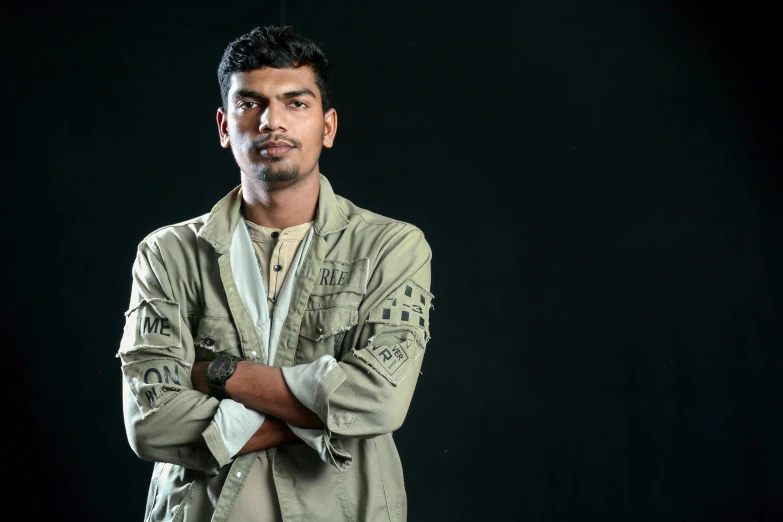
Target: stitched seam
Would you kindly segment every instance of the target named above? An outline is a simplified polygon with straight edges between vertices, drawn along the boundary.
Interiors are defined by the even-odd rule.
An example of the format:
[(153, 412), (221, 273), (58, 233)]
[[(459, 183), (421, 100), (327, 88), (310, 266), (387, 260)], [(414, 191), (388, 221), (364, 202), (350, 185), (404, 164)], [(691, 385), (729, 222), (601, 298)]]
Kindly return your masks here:
[(174, 357), (165, 357), (161, 356), (137, 361), (126, 362), (121, 365), (121, 368), (128, 368), (135, 365), (139, 365), (158, 361), (169, 362), (173, 361), (176, 362), (186, 370), (191, 370), (193, 362), (192, 364), (182, 359)]
[(168, 229), (186, 228), (190, 225), (197, 224), (201, 223), (202, 227), (206, 220), (206, 217), (210, 214), (204, 214), (195, 217), (185, 221), (160, 227), (147, 234), (142, 241), (145, 242), (153, 236), (159, 232)]
[(231, 315), (220, 312), (214, 312), (206, 310), (204, 310), (203, 314), (200, 314), (204, 316), (202, 317), (218, 318), (227, 319), (231, 319)]
[[(158, 248), (156, 253), (156, 248), (152, 245), (145, 239), (144, 241), (152, 253), (158, 260), (161, 264), (163, 266), (168, 284), (171, 289), (176, 288), (172, 284), (169, 275), (167, 267), (162, 257), (162, 253)], [(180, 309), (180, 314), (182, 312)]]
[(155, 482), (155, 486), (153, 494), (153, 499), (151, 507), (145, 522), (151, 522), (151, 518), (155, 508), (157, 506), (158, 496), (160, 485), (160, 477), (165, 466), (170, 464), (166, 463), (162, 463), (160, 468), (154, 478)]
[[(249, 473), (249, 469), (253, 469), (251, 468), (247, 469), (244, 473), (245, 478), (242, 481), (240, 486), (237, 490), (236, 492), (231, 499), (230, 505), (232, 508), (236, 501), (236, 500), (244, 488), (245, 483), (247, 479), (247, 474)], [(227, 512), (228, 514), (230, 511), (230, 507)], [(258, 458), (256, 457), (254, 456), (254, 458)]]
[(406, 222), (385, 216), (379, 216), (390, 221), (386, 223), (372, 223), (367, 220), (362, 213), (356, 212), (348, 214), (337, 206), (338, 210), (342, 213), (345, 218), (349, 220), (353, 217), (356, 217), (362, 220), (366, 225), (371, 226), (383, 226), (400, 225), (404, 225), (413, 229), (419, 229), (411, 224)]
[(344, 505), (347, 509), (350, 521), (355, 522), (355, 518), (353, 512), (350, 502), (348, 498), (344, 480), (344, 474), (341, 470), (339, 473), (340, 479), (340, 484), (343, 495), (343, 501)]
[[(182, 500), (179, 505), (171, 521), (174, 522), (179, 519), (181, 521), (184, 517), (184, 512), (183, 508), (187, 502), (194, 489), (194, 486), (198, 483), (198, 479), (194, 479), (191, 484)], [(179, 517), (180, 513), (182, 514), (182, 517)]]
[(384, 493), (385, 501), (386, 499), (387, 514), (389, 517), (389, 521), (392, 522), (391, 506), (382, 470), (380, 464), (378, 460), (378, 451), (377, 442), (374, 438), (372, 441), (373, 442), (375, 461), (376, 465), (381, 481)]

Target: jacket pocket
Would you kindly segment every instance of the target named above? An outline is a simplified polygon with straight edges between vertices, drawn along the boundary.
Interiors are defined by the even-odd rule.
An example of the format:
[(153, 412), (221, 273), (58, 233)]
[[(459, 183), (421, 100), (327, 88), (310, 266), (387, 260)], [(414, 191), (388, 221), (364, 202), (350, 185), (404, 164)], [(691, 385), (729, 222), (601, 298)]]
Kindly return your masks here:
[(200, 320), (194, 342), (196, 350), (196, 360), (210, 360), (215, 358), (219, 354), (241, 355), (241, 345), (238, 333), (231, 319), (227, 318), (205, 316)]
[(184, 513), (183, 509), (186, 505), (193, 490), (197, 483), (193, 472), (183, 467), (171, 464), (161, 464), (160, 472), (155, 483), (156, 489), (153, 500), (148, 506), (148, 511), (144, 520), (150, 522), (176, 521), (181, 520)]
[(358, 324), (358, 311), (351, 307), (333, 307), (319, 310), (308, 310), (304, 312), (299, 333), (299, 341), (296, 354), (296, 364), (310, 363), (323, 355), (331, 355), (339, 359), (339, 348), (346, 332)]

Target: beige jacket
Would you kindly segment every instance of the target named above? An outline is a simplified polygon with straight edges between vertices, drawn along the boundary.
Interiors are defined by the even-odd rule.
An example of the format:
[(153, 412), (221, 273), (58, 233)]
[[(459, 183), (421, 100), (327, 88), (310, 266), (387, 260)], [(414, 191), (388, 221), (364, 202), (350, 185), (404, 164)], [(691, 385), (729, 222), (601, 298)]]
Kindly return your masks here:
[(417, 380), (429, 334), (431, 250), (419, 228), (369, 212), (334, 194), (328, 180), (321, 175), (317, 218), (297, 253), (270, 319), (258, 264), (241, 215), (241, 187), (237, 187), (202, 217), (156, 230), (139, 244), (125, 329), (118, 354), (122, 362), (125, 422), (129, 443), (140, 458), (155, 462), (145, 521), (224, 521), (242, 487), (256, 454), (232, 457), (214, 420), (221, 401), (193, 390), (189, 372), (193, 363), (226, 353), (284, 368), (282, 374), (295, 396), (325, 422), (322, 430), (294, 430), (305, 441), (267, 449), (284, 521), (395, 521), (406, 520), (406, 498), (401, 464), (391, 435), (404, 421)]

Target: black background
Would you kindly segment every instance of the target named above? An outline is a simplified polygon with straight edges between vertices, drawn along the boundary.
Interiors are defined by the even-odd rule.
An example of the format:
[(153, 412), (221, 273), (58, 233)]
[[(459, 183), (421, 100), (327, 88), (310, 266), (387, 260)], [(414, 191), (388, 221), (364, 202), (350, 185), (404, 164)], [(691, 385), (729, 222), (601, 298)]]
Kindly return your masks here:
[(433, 249), (433, 336), (406, 424), (395, 435), (405, 468), (410, 520), (644, 521), (783, 521), (783, 418), (781, 412), (783, 269), (779, 57), (774, 16), (754, 2), (677, 6), (673, 3), (533, 1), (513, 3), (381, 2), (288, 0), (278, 2), (206, 2), (25, 4), (4, 16), (5, 256), (6, 377), (6, 431), (18, 440), (6, 448), (6, 477), (15, 487), (6, 512), (62, 520), (141, 521), (152, 464), (138, 460), (126, 442), (122, 420), (120, 362), (115, 358), (127, 305), (135, 247), (147, 232), (203, 213), (239, 182), (239, 172), (229, 151), (219, 148), (214, 115), (220, 101), (215, 69), (227, 43), (254, 26), (285, 22), (318, 42), (334, 65), (333, 101), (340, 117), (336, 147), (323, 153), (321, 167), (337, 192), (361, 206), (420, 226)]

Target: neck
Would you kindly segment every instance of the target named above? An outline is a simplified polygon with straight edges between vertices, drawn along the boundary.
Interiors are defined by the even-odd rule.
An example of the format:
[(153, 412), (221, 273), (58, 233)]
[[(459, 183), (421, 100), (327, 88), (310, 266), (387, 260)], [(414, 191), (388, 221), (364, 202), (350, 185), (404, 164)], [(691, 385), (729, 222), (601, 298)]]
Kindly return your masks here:
[(241, 173), (244, 217), (249, 221), (264, 227), (283, 229), (315, 220), (320, 189), (320, 175), (317, 168), (311, 173), (303, 178), (281, 184), (269, 184), (257, 181)]

